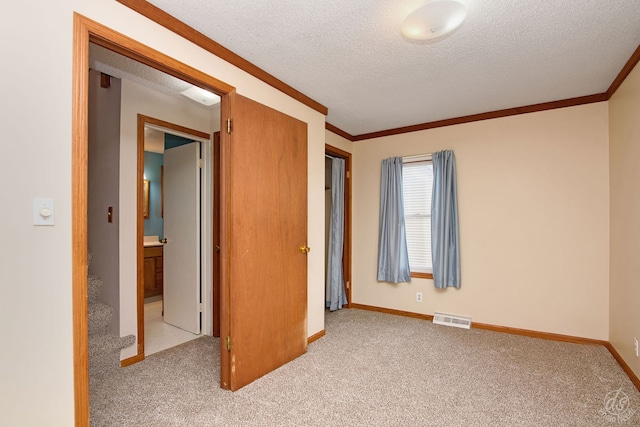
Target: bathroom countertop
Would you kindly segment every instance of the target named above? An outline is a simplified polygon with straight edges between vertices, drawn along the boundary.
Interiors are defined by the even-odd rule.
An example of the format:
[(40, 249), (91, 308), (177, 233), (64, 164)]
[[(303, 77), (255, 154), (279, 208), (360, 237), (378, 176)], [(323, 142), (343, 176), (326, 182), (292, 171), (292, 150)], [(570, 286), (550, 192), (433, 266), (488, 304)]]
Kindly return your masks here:
[(155, 235), (157, 236), (144, 236), (144, 241), (143, 243), (144, 247), (157, 246), (162, 246), (162, 244), (159, 240), (159, 236)]

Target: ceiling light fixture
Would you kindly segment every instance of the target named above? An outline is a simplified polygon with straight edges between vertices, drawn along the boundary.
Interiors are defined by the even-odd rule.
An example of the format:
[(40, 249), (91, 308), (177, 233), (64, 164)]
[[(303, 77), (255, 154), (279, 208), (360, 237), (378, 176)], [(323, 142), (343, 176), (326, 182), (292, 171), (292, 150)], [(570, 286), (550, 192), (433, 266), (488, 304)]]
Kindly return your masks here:
[(195, 101), (208, 107), (220, 102), (220, 98), (219, 96), (201, 88), (193, 86), (179, 93)]
[(427, 3), (410, 14), (404, 21), (402, 27), (402, 32), (403, 36), (411, 41), (415, 40), (420, 41), (428, 41), (438, 39), (449, 34), (458, 28), (465, 20), (467, 13), (465, 6), (457, 1), (451, 0), (435, 0)]

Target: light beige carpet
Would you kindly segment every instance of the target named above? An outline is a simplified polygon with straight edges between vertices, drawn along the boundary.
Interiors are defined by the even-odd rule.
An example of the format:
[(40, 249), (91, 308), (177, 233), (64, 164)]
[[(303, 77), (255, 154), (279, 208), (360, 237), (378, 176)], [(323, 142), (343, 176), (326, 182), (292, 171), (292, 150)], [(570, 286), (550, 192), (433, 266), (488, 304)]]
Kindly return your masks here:
[(93, 426), (482, 426), (640, 426), (640, 394), (605, 347), (555, 342), (480, 330), (464, 330), (440, 326), (421, 320), (353, 309), (326, 314), (326, 336), (309, 346), (308, 353), (235, 393), (219, 389), (218, 339), (204, 337), (150, 356), (145, 361), (119, 371), (91, 391), (91, 421)]

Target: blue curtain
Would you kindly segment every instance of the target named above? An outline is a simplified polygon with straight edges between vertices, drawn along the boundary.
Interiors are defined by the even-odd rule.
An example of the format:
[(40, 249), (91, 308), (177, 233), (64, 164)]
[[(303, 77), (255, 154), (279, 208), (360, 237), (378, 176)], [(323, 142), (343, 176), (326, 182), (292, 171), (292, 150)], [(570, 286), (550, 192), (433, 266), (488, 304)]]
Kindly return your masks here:
[(410, 282), (410, 271), (405, 228), (402, 183), (402, 157), (392, 157), (382, 161), (380, 193), (379, 233), (378, 254), (378, 265), (377, 280), (395, 283), (404, 282)]
[(332, 162), (332, 205), (328, 249), (327, 273), (326, 286), (326, 307), (333, 311), (341, 309), (343, 305), (347, 304), (347, 300), (344, 285), (343, 269), (344, 219), (344, 187), (345, 165), (344, 159), (334, 158)]
[(431, 216), (431, 240), (433, 264), (433, 272), (434, 284), (436, 288), (455, 287), (459, 288), (461, 284), (460, 273), (460, 255), (459, 230), (455, 156), (452, 150), (445, 150), (432, 154), (433, 170), (433, 186)]

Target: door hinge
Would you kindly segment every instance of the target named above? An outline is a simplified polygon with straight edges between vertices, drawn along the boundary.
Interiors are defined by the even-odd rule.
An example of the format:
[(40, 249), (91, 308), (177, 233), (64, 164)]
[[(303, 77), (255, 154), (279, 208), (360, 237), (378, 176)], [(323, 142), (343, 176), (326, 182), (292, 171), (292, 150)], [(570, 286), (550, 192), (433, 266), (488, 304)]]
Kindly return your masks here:
[(346, 281), (346, 288), (349, 289), (350, 289), (350, 281)]
[(227, 128), (227, 132), (229, 135), (232, 131), (232, 121), (231, 119), (227, 119), (227, 124), (226, 122)]
[(226, 347), (227, 351), (231, 351), (232, 347), (231, 337), (229, 336), (227, 336), (226, 339)]
[(199, 302), (198, 307), (199, 312), (201, 312), (202, 314), (203, 310), (203, 305), (204, 304), (200, 303)]
[(350, 171), (346, 171), (346, 178), (350, 178)]
[(203, 165), (203, 161), (202, 159), (198, 159), (198, 163), (197, 164), (198, 168), (202, 169)]

